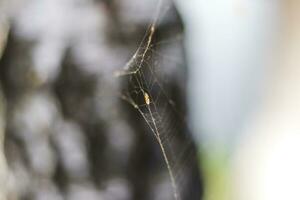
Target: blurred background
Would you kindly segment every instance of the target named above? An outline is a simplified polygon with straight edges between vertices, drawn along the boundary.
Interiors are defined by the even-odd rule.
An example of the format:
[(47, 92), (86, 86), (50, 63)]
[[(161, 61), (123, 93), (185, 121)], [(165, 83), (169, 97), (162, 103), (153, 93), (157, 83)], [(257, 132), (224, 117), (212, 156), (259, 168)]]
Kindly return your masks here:
[(190, 112), (190, 125), (199, 138), (202, 158), (202, 165), (204, 176), (204, 199), (237, 199), (242, 200), (299, 199), (298, 184), (299, 174), (299, 126), (299, 29), (297, 23), (299, 19), (299, 1), (293, 0), (272, 1), (240, 0), (213, 1), (197, 0), (186, 2), (177, 0), (178, 7), (186, 25), (186, 34), (185, 38), (189, 63), (189, 75), (188, 84)]
[[(297, 23), (300, 18), (300, 3), (296, 0), (226, 0), (222, 1), (192, 0), (19, 0), (0, 0), (0, 130), (2, 150), (0, 158), (0, 199), (101, 199), (108, 200), (151, 199), (164, 200), (176, 198), (163, 154), (155, 138), (157, 132), (161, 133), (176, 184), (180, 199), (229, 200), (259, 200), (300, 199), (299, 185), (300, 175), (300, 132), (300, 98), (298, 57), (300, 44), (300, 30)], [(149, 108), (143, 100), (146, 91), (150, 96)], [(127, 76), (115, 77), (121, 70)], [(157, 111), (152, 115), (150, 111), (153, 105)]]

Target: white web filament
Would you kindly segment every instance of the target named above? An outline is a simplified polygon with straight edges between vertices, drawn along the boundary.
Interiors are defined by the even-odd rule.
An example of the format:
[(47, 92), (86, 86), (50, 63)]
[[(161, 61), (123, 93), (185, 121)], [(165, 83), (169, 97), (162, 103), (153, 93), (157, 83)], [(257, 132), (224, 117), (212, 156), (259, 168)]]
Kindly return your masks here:
[(161, 8), (161, 0), (159, 1), (158, 11), (153, 22), (150, 26), (143, 40), (135, 53), (126, 65), (123, 70), (118, 71), (115, 75), (121, 78), (125, 78), (127, 83), (127, 88), (120, 97), (134, 107), (140, 114), (148, 126), (158, 144), (168, 171), (172, 189), (173, 196), (175, 200), (180, 200), (181, 198), (180, 192), (178, 186), (179, 185), (184, 187), (188, 171), (187, 169), (196, 166), (191, 163), (196, 161), (196, 156), (195, 149), (191, 148), (192, 141), (188, 134), (184, 133), (185, 122), (181, 116), (173, 100), (169, 96), (167, 92), (164, 88), (164, 82), (160, 80), (159, 67), (163, 67), (161, 63), (156, 62), (157, 54), (155, 48), (157, 44), (164, 44), (164, 42), (160, 42), (154, 45), (154, 39), (157, 23)]

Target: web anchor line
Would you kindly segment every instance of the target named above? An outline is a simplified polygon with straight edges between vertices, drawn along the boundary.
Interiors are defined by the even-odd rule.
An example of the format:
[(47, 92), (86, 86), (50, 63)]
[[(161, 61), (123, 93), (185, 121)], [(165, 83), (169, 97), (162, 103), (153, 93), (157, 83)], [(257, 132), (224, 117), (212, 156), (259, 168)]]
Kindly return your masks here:
[[(175, 176), (171, 165), (168, 153), (164, 144), (162, 140), (162, 136), (158, 126), (158, 123), (155, 114), (157, 113), (158, 117), (161, 117), (156, 104), (152, 95), (149, 85), (151, 86), (151, 84), (147, 85), (147, 80), (144, 75), (143, 68), (148, 67), (150, 72), (152, 76), (156, 75), (151, 67), (152, 66), (147, 66), (148, 53), (152, 52), (153, 45), (153, 41), (156, 30), (155, 28), (158, 20), (158, 17), (161, 11), (162, 4), (162, 0), (159, 0), (159, 2), (156, 15), (154, 20), (149, 27), (142, 41), (132, 57), (126, 64), (124, 68), (114, 73), (114, 76), (119, 77), (129, 77), (129, 84), (131, 84), (130, 80), (131, 81), (135, 81), (133, 84), (133, 91), (126, 94), (121, 95), (121, 98), (135, 108), (140, 114), (146, 122), (148, 126), (153, 134), (157, 142), (162, 153), (163, 159), (167, 168), (170, 180), (171, 185), (173, 192), (172, 192), (175, 200), (180, 200), (179, 191), (175, 180)], [(157, 84), (161, 91), (164, 96), (166, 93), (157, 79), (155, 77), (149, 82), (153, 81), (152, 84)], [(137, 102), (132, 95), (139, 96), (139, 93), (143, 99), (143, 104), (139, 105)], [(173, 109), (175, 104), (173, 100), (167, 98), (166, 103)]]

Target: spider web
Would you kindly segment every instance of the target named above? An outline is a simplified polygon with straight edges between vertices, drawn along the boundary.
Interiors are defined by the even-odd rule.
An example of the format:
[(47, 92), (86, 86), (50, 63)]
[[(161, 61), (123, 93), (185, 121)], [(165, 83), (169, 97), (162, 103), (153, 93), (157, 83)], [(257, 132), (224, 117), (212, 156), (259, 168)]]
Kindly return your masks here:
[(167, 83), (170, 78), (168, 74), (164, 73), (165, 62), (169, 65), (178, 65), (176, 58), (160, 54), (157, 49), (166, 44), (172, 43), (182, 39), (180, 36), (170, 40), (156, 41), (155, 35), (158, 27), (158, 21), (167, 10), (161, 10), (166, 5), (160, 0), (158, 5), (157, 12), (142, 41), (134, 54), (122, 70), (116, 71), (115, 76), (124, 79), (126, 84), (126, 88), (120, 96), (125, 101), (129, 103), (140, 115), (146, 123), (150, 131), (154, 137), (160, 149), (164, 162), (169, 174), (170, 182), (173, 192), (174, 200), (180, 200), (186, 183), (186, 178), (191, 168), (196, 166), (196, 152), (192, 145), (192, 140), (191, 135), (188, 130), (183, 112), (179, 109), (176, 101), (171, 98), (172, 94), (167, 89)]

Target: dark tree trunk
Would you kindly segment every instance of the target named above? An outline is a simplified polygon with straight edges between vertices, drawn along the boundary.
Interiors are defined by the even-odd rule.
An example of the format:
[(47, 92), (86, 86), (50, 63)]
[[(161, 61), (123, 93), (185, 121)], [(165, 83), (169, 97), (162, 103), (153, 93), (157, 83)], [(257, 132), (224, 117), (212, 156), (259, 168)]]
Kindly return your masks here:
[[(7, 103), (5, 138), (5, 152), (11, 174), (10, 186), (8, 190), (9, 199), (87, 199), (124, 200), (128, 199), (145, 200), (160, 199), (165, 200), (174, 198), (168, 171), (162, 150), (155, 136), (156, 132), (151, 129), (159, 119), (162, 127), (158, 127), (158, 132), (168, 132), (163, 142), (174, 176), (178, 192), (182, 200), (200, 199), (202, 186), (197, 161), (196, 150), (185, 121), (185, 75), (186, 67), (182, 41), (167, 43), (163, 46), (155, 45), (161, 41), (170, 40), (183, 32), (182, 24), (173, 5), (163, 8), (157, 22), (150, 49), (147, 51), (147, 42), (151, 34), (147, 29), (151, 23), (157, 9), (151, 1), (129, 0), (123, 1), (61, 1), (61, 5), (56, 6), (48, 0), (34, 1), (20, 10), (19, 15), (13, 17), (7, 45), (0, 63), (0, 77)], [(138, 47), (140, 41), (143, 41), (139, 49), (136, 62), (142, 62), (143, 85), (153, 81), (153, 90), (147, 91), (151, 97), (157, 96), (158, 101), (150, 100), (149, 107), (155, 103), (158, 108), (157, 113), (163, 112), (163, 120), (154, 115), (154, 120), (142, 118), (150, 115), (147, 109), (143, 110), (141, 102), (142, 115), (122, 97), (131, 97), (135, 102), (144, 101), (133, 75), (117, 77), (112, 74), (122, 69)], [(42, 6), (43, 2), (48, 2), (48, 8), (43, 15), (32, 13), (35, 5)], [(128, 96), (128, 92), (138, 90), (137, 96)], [(169, 55), (175, 57), (177, 62), (164, 59)], [(58, 13), (51, 13), (51, 8), (58, 8), (62, 10), (52, 10)], [(129, 67), (136, 68), (138, 63)], [(149, 69), (156, 70), (154, 75)], [(165, 94), (161, 96), (163, 86)], [(146, 32), (146, 40), (142, 39)], [(141, 58), (145, 52), (145, 59)], [(167, 122), (170, 117), (171, 123)]]

